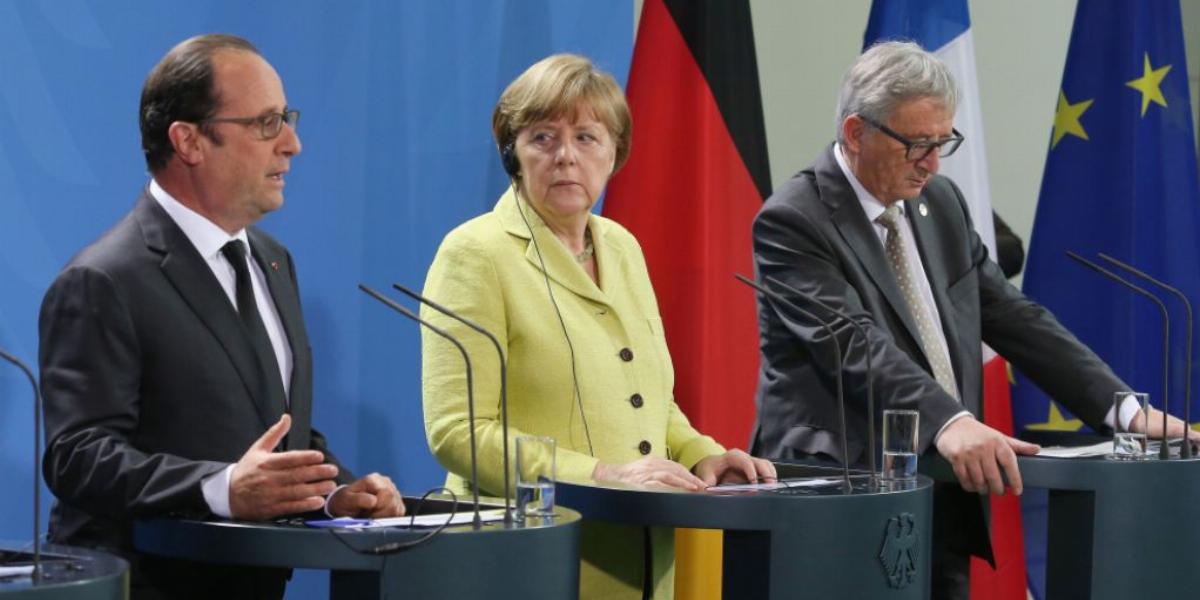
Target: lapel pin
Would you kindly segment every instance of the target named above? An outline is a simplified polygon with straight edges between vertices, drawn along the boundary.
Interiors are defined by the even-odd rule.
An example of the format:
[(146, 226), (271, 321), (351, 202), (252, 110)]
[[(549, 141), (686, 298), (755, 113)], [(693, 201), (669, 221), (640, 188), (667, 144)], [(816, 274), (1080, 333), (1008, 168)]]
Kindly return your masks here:
[(920, 213), (922, 217), (928, 216), (928, 208), (926, 204), (925, 203), (921, 203), (918, 208)]
[[(271, 260), (270, 265), (273, 271), (278, 271), (279, 269), (279, 265), (278, 261), (272, 261)], [(923, 215), (924, 213), (924, 208), (922, 205)]]

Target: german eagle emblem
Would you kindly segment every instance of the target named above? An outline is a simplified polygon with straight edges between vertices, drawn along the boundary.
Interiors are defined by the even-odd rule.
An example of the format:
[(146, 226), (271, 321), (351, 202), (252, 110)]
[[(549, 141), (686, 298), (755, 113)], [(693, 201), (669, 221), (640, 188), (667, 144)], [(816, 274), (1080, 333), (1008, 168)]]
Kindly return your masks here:
[(879, 557), (890, 586), (894, 588), (903, 588), (913, 582), (917, 573), (917, 562), (919, 554), (917, 529), (914, 515), (910, 513), (902, 513), (889, 519), (885, 528), (885, 534)]

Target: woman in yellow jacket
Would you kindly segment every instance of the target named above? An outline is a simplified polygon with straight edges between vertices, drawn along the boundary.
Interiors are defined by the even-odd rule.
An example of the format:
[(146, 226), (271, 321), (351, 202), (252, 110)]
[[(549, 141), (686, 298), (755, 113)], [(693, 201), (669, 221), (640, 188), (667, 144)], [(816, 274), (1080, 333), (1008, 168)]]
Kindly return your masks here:
[[(494, 332), (506, 350), (510, 435), (535, 434), (557, 439), (556, 469), (560, 480), (583, 483), (614, 482), (697, 491), (720, 480), (774, 478), (772, 465), (738, 450), (728, 451), (692, 427), (673, 399), (673, 371), (653, 290), (640, 247), (626, 228), (589, 212), (612, 175), (629, 154), (631, 123), (627, 104), (616, 82), (581, 56), (555, 55), (536, 63), (507, 87), (494, 110), (493, 129), (503, 163), (514, 183), (491, 212), (466, 222), (446, 236), (428, 273), (425, 294)], [(673, 597), (673, 531), (668, 529), (584, 523), (582, 539), (581, 598), (642, 598), (644, 589), (657, 598)], [(423, 395), (427, 437), (434, 455), (450, 471), (448, 487), (466, 492), (463, 476), (470, 472), (465, 373), (457, 350), (436, 335), (423, 335)], [(470, 353), (474, 367), (480, 487), (495, 496), (503, 491), (502, 436), (499, 420), (499, 363), (488, 340), (432, 310), (421, 315), (460, 338)]]

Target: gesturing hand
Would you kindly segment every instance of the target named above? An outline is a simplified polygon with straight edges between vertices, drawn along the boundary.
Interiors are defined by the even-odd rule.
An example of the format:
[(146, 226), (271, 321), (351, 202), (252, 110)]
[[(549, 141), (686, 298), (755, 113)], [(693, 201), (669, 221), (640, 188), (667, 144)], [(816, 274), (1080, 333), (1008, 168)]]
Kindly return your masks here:
[(1004, 494), (1004, 485), (1001, 470), (1014, 494), (1021, 495), (1023, 488), (1015, 454), (1036, 454), (1039, 449), (1038, 445), (1015, 439), (985, 425), (970, 417), (964, 417), (953, 422), (942, 432), (936, 443), (938, 452), (950, 462), (957, 478), (964, 489), (970, 492)]
[(705, 488), (704, 482), (678, 463), (666, 459), (654, 457), (646, 457), (621, 465), (597, 464), (593, 473), (593, 480), (605, 482), (617, 482), (653, 488), (674, 488), (692, 491), (698, 491)]
[(323, 453), (313, 450), (292, 451), (276, 453), (272, 451), (290, 430), (290, 415), (285, 414), (256, 441), (255, 441), (236, 464), (230, 477), (229, 496), (231, 514), (235, 519), (254, 520), (270, 519), (281, 515), (300, 513), (321, 509), (324, 505), (325, 497), (337, 487), (333, 479), (337, 474), (337, 466), (323, 463)]

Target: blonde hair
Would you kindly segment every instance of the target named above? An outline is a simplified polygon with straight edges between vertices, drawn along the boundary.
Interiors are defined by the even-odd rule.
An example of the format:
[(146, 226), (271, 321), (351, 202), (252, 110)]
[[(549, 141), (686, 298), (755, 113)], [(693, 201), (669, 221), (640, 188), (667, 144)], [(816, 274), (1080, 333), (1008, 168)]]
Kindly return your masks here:
[(605, 126), (615, 143), (614, 174), (624, 164), (629, 154), (632, 135), (632, 123), (629, 108), (622, 91), (612, 76), (596, 67), (589, 59), (573, 54), (555, 54), (543, 59), (531, 66), (507, 86), (500, 97), (494, 110), (492, 120), (493, 133), (498, 147), (502, 152), (512, 147), (519, 132), (532, 124), (562, 117), (577, 118), (580, 111), (590, 110), (598, 121)]

